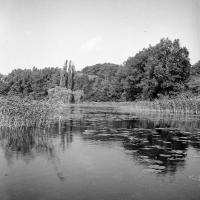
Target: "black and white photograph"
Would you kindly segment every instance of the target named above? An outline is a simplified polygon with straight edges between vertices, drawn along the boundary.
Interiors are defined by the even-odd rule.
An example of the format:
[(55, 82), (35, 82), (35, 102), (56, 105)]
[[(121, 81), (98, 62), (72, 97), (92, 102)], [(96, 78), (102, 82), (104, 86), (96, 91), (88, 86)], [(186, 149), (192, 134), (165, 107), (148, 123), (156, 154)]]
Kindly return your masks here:
[(200, 200), (200, 0), (0, 0), (0, 200), (189, 200)]

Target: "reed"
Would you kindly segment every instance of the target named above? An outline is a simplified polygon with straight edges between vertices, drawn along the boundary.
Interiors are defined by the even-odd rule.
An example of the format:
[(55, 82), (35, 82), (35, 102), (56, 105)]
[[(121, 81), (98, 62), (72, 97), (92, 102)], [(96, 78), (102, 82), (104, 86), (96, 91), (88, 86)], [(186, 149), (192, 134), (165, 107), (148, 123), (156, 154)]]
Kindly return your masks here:
[(48, 122), (50, 118), (50, 114), (52, 110), (52, 106), (48, 102), (40, 101), (35, 101), (27, 99), (23, 99), (18, 97), (10, 97), (4, 98), (6, 97), (0, 97), (0, 127), (16, 128), (25, 127), (39, 127), (44, 126), (49, 123)]
[(152, 101), (142, 101), (130, 102), (120, 103), (120, 106), (122, 110), (132, 112), (158, 112), (168, 114), (188, 115), (186, 114), (194, 115), (199, 115), (200, 113), (200, 99), (196, 97), (192, 97), (192, 98), (182, 96), (172, 99), (159, 99)]

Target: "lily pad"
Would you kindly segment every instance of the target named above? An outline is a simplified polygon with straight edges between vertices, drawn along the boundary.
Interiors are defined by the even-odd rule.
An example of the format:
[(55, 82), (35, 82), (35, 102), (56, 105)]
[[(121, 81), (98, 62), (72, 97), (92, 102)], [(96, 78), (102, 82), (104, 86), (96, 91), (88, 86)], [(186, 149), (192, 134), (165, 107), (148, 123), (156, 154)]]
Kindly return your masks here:
[(167, 167), (159, 165), (158, 165), (152, 165), (148, 166), (149, 168), (159, 170), (163, 170)]
[(172, 156), (171, 155), (165, 154), (160, 154), (160, 157), (168, 158)]
[(150, 169), (145, 169), (141, 171), (145, 174), (153, 173), (154, 174), (161, 173), (162, 171), (163, 170)]

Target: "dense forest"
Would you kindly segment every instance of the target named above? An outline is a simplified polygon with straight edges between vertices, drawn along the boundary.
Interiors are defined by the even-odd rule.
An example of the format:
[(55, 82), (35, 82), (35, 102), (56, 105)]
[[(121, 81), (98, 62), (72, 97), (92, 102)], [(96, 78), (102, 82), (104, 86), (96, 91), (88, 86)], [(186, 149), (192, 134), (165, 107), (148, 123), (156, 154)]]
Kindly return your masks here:
[[(72, 83), (73, 85), (73, 90), (80, 90), (84, 92), (84, 101), (124, 101), (147, 100), (153, 100), (159, 98), (172, 98), (179, 95), (191, 95), (196, 96), (200, 94), (200, 61), (191, 66), (189, 57), (189, 53), (186, 47), (181, 47), (178, 39), (172, 41), (167, 38), (165, 39), (161, 39), (159, 43), (154, 46), (150, 46), (142, 50), (132, 57), (130, 57), (121, 65), (112, 64), (112, 63), (97, 64), (93, 66), (88, 66), (79, 71), (76, 72), (74, 67), (74, 75)], [(61, 86), (61, 81), (63, 74), (63, 68), (48, 68), (38, 69), (34, 67), (31, 69), (16, 69), (6, 76), (1, 74), (0, 75), (0, 95), (4, 95), (9, 96), (13, 95), (23, 97), (28, 97), (32, 99), (43, 99), (48, 98), (48, 90), (57, 86)]]

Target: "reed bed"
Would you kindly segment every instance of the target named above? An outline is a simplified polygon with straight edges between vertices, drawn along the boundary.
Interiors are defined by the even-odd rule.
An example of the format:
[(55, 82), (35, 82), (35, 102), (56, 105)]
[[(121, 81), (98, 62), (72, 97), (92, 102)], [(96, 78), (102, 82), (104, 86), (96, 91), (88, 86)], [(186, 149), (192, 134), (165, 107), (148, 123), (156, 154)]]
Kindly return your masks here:
[(6, 97), (0, 97), (0, 127), (16, 128), (25, 127), (38, 127), (45, 126), (47, 125), (50, 118), (50, 115), (52, 111), (52, 106), (48, 102), (40, 101), (34, 101), (32, 100), (24, 99), (17, 97), (10, 97), (4, 98)]
[(120, 102), (101, 102), (96, 103), (92, 102), (88, 103), (86, 102), (82, 104), (65, 104), (57, 102), (56, 101), (53, 105), (51, 101), (35, 101), (21, 98), (17, 97), (0, 97), (0, 127), (16, 128), (25, 127), (43, 127), (49, 125), (54, 121), (60, 121), (63, 117), (63, 119), (67, 119), (73, 117), (77, 118), (76, 113), (72, 112), (72, 107), (94, 107), (98, 106), (107, 107), (115, 107), (119, 110), (123, 112), (134, 113), (142, 113), (146, 114), (151, 113), (161, 113), (169, 116), (170, 114), (183, 115), (191, 115), (200, 116), (200, 99), (195, 97), (191, 98), (185, 97), (181, 97), (173, 99), (163, 99), (151, 101)]
[(156, 112), (168, 114), (188, 115), (186, 114), (195, 115), (200, 115), (200, 99), (195, 97), (191, 98), (183, 97), (178, 97), (180, 98), (169, 99), (165, 99), (150, 101), (141, 101), (120, 103), (120, 108), (125, 111), (132, 112)]

